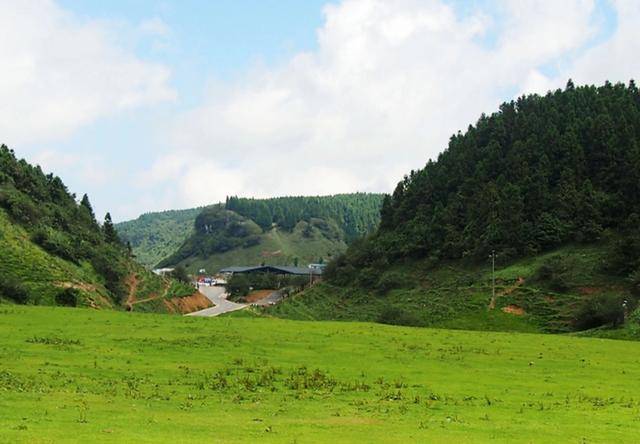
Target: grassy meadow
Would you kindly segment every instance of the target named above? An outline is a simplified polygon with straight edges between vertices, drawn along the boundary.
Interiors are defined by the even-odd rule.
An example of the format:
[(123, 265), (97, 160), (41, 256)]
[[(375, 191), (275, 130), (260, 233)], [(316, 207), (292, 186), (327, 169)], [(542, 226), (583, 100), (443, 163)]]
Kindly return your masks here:
[(0, 442), (361, 442), (637, 442), (640, 420), (640, 343), (555, 335), (456, 331), (344, 322), (311, 322), (245, 317), (202, 319), (96, 310), (8, 305), (0, 305)]

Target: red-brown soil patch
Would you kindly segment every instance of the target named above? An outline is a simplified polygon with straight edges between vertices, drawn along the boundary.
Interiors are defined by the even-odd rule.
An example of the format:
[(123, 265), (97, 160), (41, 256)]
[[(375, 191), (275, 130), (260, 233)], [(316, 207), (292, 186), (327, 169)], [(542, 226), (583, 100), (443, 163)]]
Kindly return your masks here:
[(501, 291), (496, 293), (496, 295), (491, 297), (489, 304), (488, 309), (491, 310), (495, 309), (497, 299), (502, 296), (508, 295), (514, 292), (518, 288), (523, 285), (525, 281), (523, 277), (518, 277), (515, 283), (511, 286)]
[(594, 287), (581, 287), (577, 290), (583, 295), (591, 295), (598, 292), (599, 290), (598, 288)]
[(263, 299), (269, 296), (274, 290), (258, 290), (252, 292), (243, 299), (248, 303), (253, 303)]
[(137, 274), (133, 273), (127, 277), (125, 281), (125, 285), (127, 286), (128, 290), (128, 296), (126, 301), (126, 305), (130, 307), (136, 300), (136, 296), (138, 284)]
[(525, 314), (525, 313), (524, 309), (514, 304), (503, 307), (502, 310), (503, 312), (511, 314), (518, 316), (521, 316)]
[(165, 299), (163, 302), (169, 313), (175, 313), (186, 314), (212, 307), (214, 304), (200, 292), (197, 292), (190, 296)]

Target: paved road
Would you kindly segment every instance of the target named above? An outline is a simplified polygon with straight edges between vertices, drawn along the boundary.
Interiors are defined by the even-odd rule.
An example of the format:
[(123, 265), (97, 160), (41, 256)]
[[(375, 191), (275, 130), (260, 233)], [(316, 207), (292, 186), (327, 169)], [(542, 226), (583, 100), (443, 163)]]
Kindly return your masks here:
[(225, 313), (245, 308), (248, 305), (235, 303), (227, 300), (227, 296), (224, 287), (216, 287), (218, 286), (210, 287), (202, 286), (199, 291), (209, 299), (215, 306), (210, 308), (187, 314), (187, 316), (192, 316), (213, 317)]

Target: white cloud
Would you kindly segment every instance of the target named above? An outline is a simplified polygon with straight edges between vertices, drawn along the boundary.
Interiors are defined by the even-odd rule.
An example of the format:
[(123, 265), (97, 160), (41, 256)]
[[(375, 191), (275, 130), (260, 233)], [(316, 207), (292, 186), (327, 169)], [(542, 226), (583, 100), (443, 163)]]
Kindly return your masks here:
[[(545, 88), (555, 84), (539, 72), (540, 67), (581, 49), (593, 36), (593, 0), (504, 2), (502, 11), (506, 19), (499, 29), (485, 10), (463, 17), (445, 3), (435, 0), (348, 0), (324, 8), (325, 23), (318, 31), (318, 50), (301, 53), (277, 68), (257, 68), (233, 85), (216, 85), (200, 106), (181, 116), (170, 137), (174, 149), (155, 165), (171, 164), (173, 158), (189, 159), (189, 162), (174, 162), (175, 170), (165, 176), (189, 186), (171, 187), (176, 204), (222, 198), (228, 194), (263, 196), (294, 194), (319, 194), (361, 190), (390, 192), (397, 181), (412, 168), (419, 168), (445, 148), (449, 135), (475, 121), (482, 112), (491, 112), (515, 91)], [(481, 42), (489, 32), (499, 32), (496, 45), (491, 48)], [(215, 180), (200, 171), (202, 162), (209, 162), (207, 169), (217, 176)]]
[(116, 43), (118, 28), (111, 24), (92, 21), (88, 22), (80, 20), (48, 0), (25, 0), (17, 1), (1, 0), (0, 5), (0, 64), (2, 71), (0, 78), (0, 133), (3, 141), (12, 145), (45, 141), (67, 136), (79, 128), (104, 116), (135, 107), (175, 99), (175, 93), (168, 85), (169, 71), (166, 67), (143, 61)]

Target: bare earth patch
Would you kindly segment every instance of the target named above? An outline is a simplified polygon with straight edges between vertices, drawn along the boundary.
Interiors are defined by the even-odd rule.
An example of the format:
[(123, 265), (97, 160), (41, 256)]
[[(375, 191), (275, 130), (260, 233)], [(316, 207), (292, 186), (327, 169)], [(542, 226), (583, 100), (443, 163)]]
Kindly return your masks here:
[(214, 304), (200, 292), (197, 292), (190, 296), (166, 299), (163, 302), (167, 309), (171, 313), (176, 313), (185, 314), (190, 313), (212, 307)]
[(517, 316), (521, 316), (525, 314), (525, 313), (524, 309), (516, 305), (511, 304), (502, 308), (502, 311), (506, 313), (512, 314)]
[(244, 298), (247, 303), (253, 303), (263, 299), (269, 296), (269, 295), (275, 291), (276, 290), (256, 290), (258, 291), (254, 291), (249, 294)]

